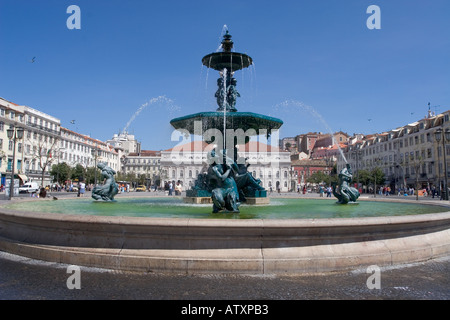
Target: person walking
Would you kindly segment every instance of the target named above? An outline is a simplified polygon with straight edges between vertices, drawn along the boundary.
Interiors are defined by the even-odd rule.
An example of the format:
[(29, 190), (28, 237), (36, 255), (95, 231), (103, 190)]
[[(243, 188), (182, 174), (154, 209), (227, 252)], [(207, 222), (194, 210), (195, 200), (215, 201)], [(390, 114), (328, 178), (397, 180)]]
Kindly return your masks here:
[(332, 191), (332, 190), (331, 186), (328, 186), (327, 189), (327, 197), (331, 197)]
[(169, 182), (169, 194), (167, 195), (171, 196), (173, 191), (173, 186), (172, 182)]
[(83, 197), (85, 193), (86, 184), (82, 181), (81, 183), (80, 181), (80, 190), (79, 188), (80, 192), (80, 196)]

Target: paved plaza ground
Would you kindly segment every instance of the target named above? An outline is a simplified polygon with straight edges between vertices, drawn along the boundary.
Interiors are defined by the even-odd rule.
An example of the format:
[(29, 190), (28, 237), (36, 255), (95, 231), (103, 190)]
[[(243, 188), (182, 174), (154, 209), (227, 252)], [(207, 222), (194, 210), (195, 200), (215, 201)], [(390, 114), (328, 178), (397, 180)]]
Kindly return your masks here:
[[(67, 282), (72, 273), (68, 272), (66, 265), (40, 261), (0, 252), (0, 300), (88, 300), (92, 299), (125, 300), (133, 299), (185, 301), (190, 300), (256, 300), (260, 301), (299, 300), (325, 300), (333, 299), (344, 300), (385, 299), (450, 300), (450, 257), (445, 257), (421, 263), (393, 266), (380, 269), (380, 288), (369, 289), (368, 285), (369, 277), (373, 274), (364, 269), (353, 270), (335, 273), (286, 275), (222, 275), (214, 274), (196, 275), (122, 272), (93, 268), (80, 267), (80, 289), (68, 289)], [(315, 194), (301, 195), (293, 193), (281, 195), (272, 194), (273, 197), (281, 196), (298, 197), (319, 197)], [(125, 195), (118, 195), (118, 198), (125, 196), (136, 196), (163, 195), (156, 193), (132, 193)], [(72, 193), (54, 193), (58, 198), (77, 197)], [(441, 201), (436, 199), (427, 198), (428, 201)]]
[(194, 275), (121, 272), (94, 268), (80, 268), (80, 289), (68, 289), (67, 281), (74, 273), (67, 270), (67, 265), (39, 261), (0, 252), (0, 300), (69, 300), (110, 299), (125, 300), (134, 299), (165, 300), (309, 300), (336, 299), (340, 300), (385, 299), (450, 300), (450, 257), (419, 263), (384, 268), (380, 269), (380, 288), (368, 289), (367, 282), (372, 273), (367, 273), (366, 268), (345, 272), (308, 275), (256, 275)]

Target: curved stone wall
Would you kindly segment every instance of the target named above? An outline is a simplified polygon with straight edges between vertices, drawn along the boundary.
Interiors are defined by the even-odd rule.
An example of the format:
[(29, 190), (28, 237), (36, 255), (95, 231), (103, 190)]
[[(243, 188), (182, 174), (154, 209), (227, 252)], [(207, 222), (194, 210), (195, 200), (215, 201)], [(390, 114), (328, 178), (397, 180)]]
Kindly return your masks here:
[(159, 272), (214, 273), (296, 273), (333, 271), (375, 265), (381, 266), (425, 260), (450, 254), (450, 212), (423, 215), (340, 219), (258, 220), (221, 220), (83, 216), (11, 211), (0, 207), (0, 250), (32, 258), (61, 263), (134, 271)]

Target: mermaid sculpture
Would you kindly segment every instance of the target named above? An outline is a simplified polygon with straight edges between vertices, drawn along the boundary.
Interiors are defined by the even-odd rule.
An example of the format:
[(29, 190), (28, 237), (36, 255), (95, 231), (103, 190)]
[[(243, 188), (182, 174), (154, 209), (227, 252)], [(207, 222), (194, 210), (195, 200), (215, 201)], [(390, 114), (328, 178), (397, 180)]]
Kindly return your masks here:
[(337, 203), (342, 204), (354, 203), (358, 199), (360, 195), (359, 191), (355, 188), (350, 186), (352, 179), (352, 171), (348, 163), (345, 168), (340, 171), (339, 176), (339, 183), (337, 187), (333, 185), (333, 195), (338, 199)]
[(118, 192), (118, 186), (115, 180), (114, 175), (117, 173), (113, 169), (107, 166), (106, 163), (100, 163), (96, 166), (101, 170), (102, 178), (106, 179), (104, 185), (94, 187), (92, 194), (92, 198), (96, 200), (114, 201), (114, 197)]
[(211, 197), (213, 202), (213, 214), (223, 210), (235, 213), (239, 213), (239, 193), (236, 182), (233, 177), (234, 167), (226, 162), (230, 162), (225, 160), (225, 164), (221, 164), (217, 159), (215, 154), (215, 150), (212, 150), (211, 155), (212, 162), (208, 170), (208, 176), (210, 180), (210, 184), (213, 188)]

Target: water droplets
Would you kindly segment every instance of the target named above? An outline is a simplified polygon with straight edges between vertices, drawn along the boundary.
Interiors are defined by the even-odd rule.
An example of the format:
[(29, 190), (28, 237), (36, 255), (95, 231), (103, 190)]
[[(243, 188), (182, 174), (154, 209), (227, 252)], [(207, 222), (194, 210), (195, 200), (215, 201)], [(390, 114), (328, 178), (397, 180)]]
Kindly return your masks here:
[(173, 100), (164, 96), (159, 96), (149, 100), (140, 106), (135, 113), (134, 113), (125, 126), (122, 132), (126, 132), (131, 124), (136, 118), (144, 109), (150, 105), (154, 105), (160, 103), (162, 103), (166, 105), (167, 111), (168, 111), (170, 115), (181, 110), (181, 108), (176, 105), (175, 104)]
[[(302, 102), (295, 100), (291, 99), (287, 99), (282, 102), (275, 105), (274, 109), (276, 112), (281, 111), (291, 111), (295, 112), (302, 111), (307, 111), (311, 115), (320, 121), (328, 133), (330, 133), (334, 137), (334, 133), (328, 124), (324, 119), (321, 114), (316, 111), (312, 106), (307, 105)], [(347, 160), (339, 144), (333, 138), (333, 141), (337, 146), (342, 157), (347, 164)], [(290, 110), (292, 108), (295, 110)]]

